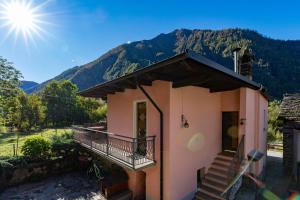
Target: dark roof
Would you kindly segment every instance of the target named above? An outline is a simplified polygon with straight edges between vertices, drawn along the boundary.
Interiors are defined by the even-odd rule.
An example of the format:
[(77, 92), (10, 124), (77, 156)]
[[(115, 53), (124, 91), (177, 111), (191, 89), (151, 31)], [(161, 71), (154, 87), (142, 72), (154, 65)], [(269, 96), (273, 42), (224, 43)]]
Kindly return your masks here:
[(138, 84), (143, 85), (151, 85), (153, 80), (163, 80), (172, 82), (172, 87), (177, 88), (187, 86), (197, 86), (207, 88), (212, 92), (216, 92), (236, 89), (242, 87), (248, 87), (257, 90), (262, 88), (261, 85), (227, 68), (192, 51), (185, 51), (185, 52), (136, 71), (130, 74), (97, 85), (93, 87), (80, 92), (79, 94), (86, 97), (93, 97), (104, 98), (109, 94), (113, 94), (116, 92), (123, 92), (126, 88), (136, 89)]
[(300, 93), (295, 93), (297, 94), (289, 94), (285, 95), (281, 104), (281, 110), (279, 116), (279, 118), (285, 119), (287, 120), (300, 122)]

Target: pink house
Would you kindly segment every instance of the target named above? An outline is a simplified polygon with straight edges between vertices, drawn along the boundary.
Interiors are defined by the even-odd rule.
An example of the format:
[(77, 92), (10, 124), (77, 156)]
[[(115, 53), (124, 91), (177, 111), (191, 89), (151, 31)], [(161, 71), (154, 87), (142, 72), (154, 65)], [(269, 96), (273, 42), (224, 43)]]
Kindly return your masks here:
[[(82, 96), (106, 99), (108, 104), (107, 131), (96, 131), (91, 128), (78, 128), (76, 139), (84, 146), (91, 149), (98, 154), (124, 167), (129, 175), (129, 188), (133, 193), (133, 199), (166, 200), (195, 199), (230, 199), (235, 185), (241, 181), (235, 182), (242, 165), (250, 151), (255, 149), (265, 154), (263, 158), (252, 164), (249, 170), (256, 175), (260, 175), (263, 171), (266, 159), (267, 101), (261, 85), (256, 83), (246, 76), (226, 68), (194, 52), (188, 51), (127, 75), (101, 84), (81, 92)], [(98, 132), (92, 138), (88, 135), (90, 131)]]

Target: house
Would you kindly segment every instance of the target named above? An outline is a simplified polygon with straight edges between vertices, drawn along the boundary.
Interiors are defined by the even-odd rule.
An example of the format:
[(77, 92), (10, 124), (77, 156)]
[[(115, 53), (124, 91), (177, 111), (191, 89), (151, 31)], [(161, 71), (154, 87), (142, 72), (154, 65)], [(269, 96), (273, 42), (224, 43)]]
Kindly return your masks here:
[[(97, 131), (91, 128), (76, 127), (76, 140), (86, 147), (114, 162), (124, 167), (127, 171), (129, 178), (129, 187), (133, 192), (134, 199), (168, 200), (191, 199), (223, 199), (228, 198), (222, 194), (239, 172), (239, 168), (247, 153), (254, 149), (266, 153), (267, 107), (268, 102), (261, 85), (256, 83), (245, 76), (231, 70), (192, 51), (185, 52), (124, 76), (95, 86), (80, 93), (82, 96), (106, 99), (108, 104), (107, 119), (107, 132)], [(258, 162), (254, 163), (250, 171), (257, 176), (262, 173), (265, 165), (265, 157)]]
[(300, 161), (300, 93), (296, 94), (289, 94), (285, 95), (281, 104), (281, 109), (279, 115), (279, 119), (283, 120), (282, 132), (283, 130), (283, 163), (285, 168), (287, 172), (291, 172), (294, 177), (299, 177), (298, 164)]

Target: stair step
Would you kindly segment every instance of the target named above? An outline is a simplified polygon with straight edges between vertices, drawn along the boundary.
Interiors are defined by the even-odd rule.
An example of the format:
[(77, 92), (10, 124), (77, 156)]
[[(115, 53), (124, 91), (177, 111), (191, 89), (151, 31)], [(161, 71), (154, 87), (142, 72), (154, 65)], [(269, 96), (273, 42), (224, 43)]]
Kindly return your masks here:
[(205, 175), (205, 179), (207, 179), (213, 181), (214, 181), (223, 185), (226, 186), (228, 185), (228, 182), (226, 178), (222, 177), (219, 176), (214, 174), (208, 173)]
[(211, 166), (212, 167), (224, 168), (224, 169), (228, 170), (228, 168), (229, 166), (221, 163), (215, 162), (213, 162)]
[(219, 171), (223, 173), (226, 173), (227, 174), (229, 170), (229, 167), (225, 166), (215, 165), (213, 163), (209, 169), (214, 169)]
[(215, 189), (202, 184), (199, 189), (200, 189), (199, 191), (204, 193), (209, 196), (216, 198), (220, 200), (226, 200), (220, 195), (223, 193)]
[(234, 157), (234, 156), (236, 152), (224, 151), (222, 152), (221, 152), (217, 155), (222, 155), (230, 157)]
[(221, 184), (215, 181), (214, 181), (207, 179), (204, 178), (202, 181), (202, 184), (213, 188), (221, 192), (224, 192), (227, 186), (228, 185)]
[(232, 161), (233, 159), (233, 157), (225, 155), (220, 155), (220, 154), (216, 157), (218, 158), (229, 161)]
[(225, 159), (219, 158), (217, 157), (214, 161), (214, 163), (218, 163), (224, 165), (228, 167), (231, 165), (231, 161)]
[(209, 173), (225, 178), (227, 178), (227, 172), (223, 170), (216, 169), (212, 168), (209, 168), (208, 173)]
[(202, 192), (197, 192), (195, 196), (194, 200), (219, 200), (219, 199), (208, 195)]

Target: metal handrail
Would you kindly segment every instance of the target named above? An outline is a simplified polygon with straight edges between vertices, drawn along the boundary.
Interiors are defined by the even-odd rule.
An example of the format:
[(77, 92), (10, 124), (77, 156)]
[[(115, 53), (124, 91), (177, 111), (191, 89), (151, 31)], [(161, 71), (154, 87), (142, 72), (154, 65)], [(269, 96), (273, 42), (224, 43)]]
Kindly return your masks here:
[[(76, 125), (72, 125), (73, 130), (74, 129), (78, 129), (90, 131), (98, 133), (100, 133), (115, 137), (119, 137), (121, 138), (128, 139), (132, 140), (137, 139), (136, 137), (131, 137), (122, 135), (109, 132), (105, 131), (96, 130), (91, 128), (90, 128)], [(137, 138), (139, 139), (149, 138), (153, 138), (157, 136), (152, 135), (154, 136), (145, 136), (144, 138)]]
[(230, 164), (229, 169), (227, 175), (227, 182), (230, 183), (236, 176), (239, 173), (240, 167), (242, 163), (245, 158), (244, 152), (245, 142), (245, 135), (242, 135), (242, 137), (238, 145), (237, 150)]
[(79, 126), (72, 126), (75, 132), (74, 139), (85, 147), (110, 157), (113, 157), (124, 162), (128, 164), (135, 169), (136, 165), (144, 164), (150, 161), (155, 161), (155, 136), (147, 136), (143, 138), (135, 138), (107, 132)]

